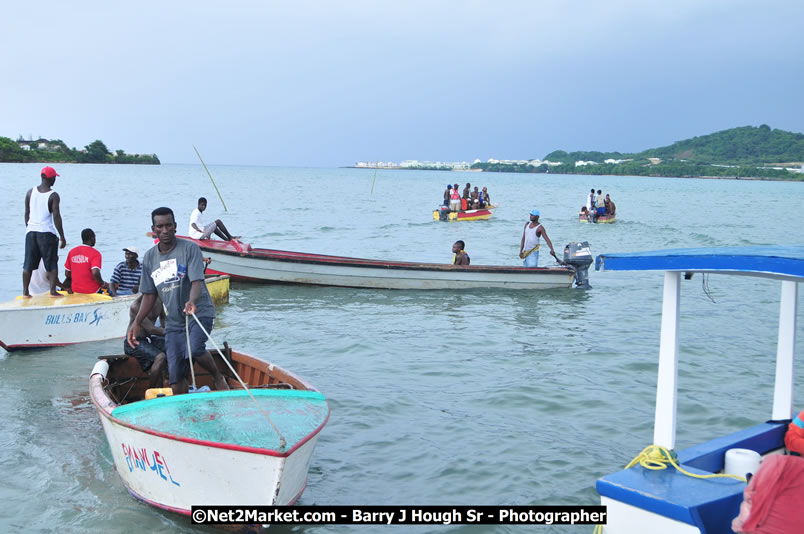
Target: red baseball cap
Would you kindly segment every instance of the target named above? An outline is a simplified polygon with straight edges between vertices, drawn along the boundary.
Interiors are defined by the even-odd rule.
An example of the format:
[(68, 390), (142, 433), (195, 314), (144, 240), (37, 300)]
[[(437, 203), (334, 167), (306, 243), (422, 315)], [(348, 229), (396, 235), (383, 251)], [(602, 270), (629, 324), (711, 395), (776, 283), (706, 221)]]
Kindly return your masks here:
[(53, 178), (57, 176), (61, 176), (55, 171), (55, 169), (49, 166), (45, 166), (41, 171), (41, 175), (42, 173), (47, 179)]

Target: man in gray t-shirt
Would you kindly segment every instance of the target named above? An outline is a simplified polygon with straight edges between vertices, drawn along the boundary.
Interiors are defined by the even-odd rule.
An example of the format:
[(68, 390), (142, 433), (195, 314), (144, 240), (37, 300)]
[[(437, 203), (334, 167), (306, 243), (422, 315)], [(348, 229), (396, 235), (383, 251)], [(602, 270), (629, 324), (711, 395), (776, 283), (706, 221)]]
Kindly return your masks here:
[[(158, 291), (164, 304), (167, 316), (165, 328), (165, 340), (170, 384), (175, 394), (187, 393), (187, 380), (190, 372), (185, 329), (188, 325), (192, 358), (213, 375), (216, 389), (228, 389), (227, 383), (215, 365), (212, 355), (205, 349), (206, 335), (198, 324), (199, 321), (207, 332), (211, 332), (215, 316), (215, 310), (205, 284), (201, 249), (194, 243), (176, 238), (176, 225), (173, 213), (169, 208), (158, 208), (152, 212), (152, 230), (158, 237), (159, 243), (145, 253), (142, 263), (142, 273), (140, 287), (143, 297), (141, 308), (127, 334), (129, 345), (136, 346), (141, 323), (145, 316), (144, 310), (149, 310)], [(193, 314), (198, 318), (198, 323), (195, 318), (186, 319)]]

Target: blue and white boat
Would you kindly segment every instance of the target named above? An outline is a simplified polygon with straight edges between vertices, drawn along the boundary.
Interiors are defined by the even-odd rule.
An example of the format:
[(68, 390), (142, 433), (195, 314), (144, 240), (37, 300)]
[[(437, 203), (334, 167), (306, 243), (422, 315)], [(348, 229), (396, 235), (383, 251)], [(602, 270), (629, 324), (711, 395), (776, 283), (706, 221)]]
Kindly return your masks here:
[[(607, 522), (602, 531), (606, 534), (648, 534), (731, 533), (730, 523), (738, 514), (746, 483), (735, 478), (701, 478), (723, 473), (734, 453), (746, 451), (757, 457), (784, 453), (784, 433), (793, 413), (793, 373), (796, 331), (798, 285), (804, 278), (804, 246), (759, 246), (707, 249), (684, 249), (622, 254), (602, 254), (596, 258), (596, 271), (664, 271), (664, 282), (653, 447), (650, 452), (643, 451), (647, 461), (598, 479), (596, 485), (602, 504), (607, 506)], [(694, 273), (742, 275), (780, 280), (781, 290), (775, 382), (769, 420), (739, 431), (675, 452), (677, 400), (678, 396), (679, 310), (681, 280), (690, 278)], [(666, 464), (666, 469), (650, 469), (651, 461)], [(669, 455), (681, 469), (665, 459)]]

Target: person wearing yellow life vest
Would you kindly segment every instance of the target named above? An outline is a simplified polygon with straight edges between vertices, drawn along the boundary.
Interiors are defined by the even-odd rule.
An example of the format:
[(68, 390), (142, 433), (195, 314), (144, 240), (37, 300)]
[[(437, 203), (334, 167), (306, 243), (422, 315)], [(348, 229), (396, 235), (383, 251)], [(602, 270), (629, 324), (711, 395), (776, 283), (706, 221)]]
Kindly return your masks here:
[(520, 258), (523, 259), (523, 266), (528, 267), (538, 267), (538, 251), (540, 247), (540, 237), (543, 237), (550, 249), (550, 254), (558, 260), (551, 241), (547, 235), (545, 228), (539, 221), (540, 212), (537, 208), (530, 212), (530, 222), (526, 223), (523, 232), (520, 249)]
[(452, 248), (453, 254), (453, 265), (470, 265), (470, 258), (468, 254), (464, 249), (465, 245), (464, 241), (458, 240), (453, 244)]
[(787, 449), (792, 453), (802, 456), (804, 456), (804, 409), (793, 420), (790, 424), (786, 433), (784, 441)]

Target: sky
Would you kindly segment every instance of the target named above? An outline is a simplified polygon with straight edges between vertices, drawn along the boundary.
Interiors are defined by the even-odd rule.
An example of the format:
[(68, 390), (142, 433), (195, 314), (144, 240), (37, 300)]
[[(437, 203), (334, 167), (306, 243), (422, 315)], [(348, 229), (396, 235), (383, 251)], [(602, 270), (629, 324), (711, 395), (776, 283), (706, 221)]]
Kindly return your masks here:
[(0, 27), (0, 137), (60, 139), (79, 150), (99, 138), (111, 150), (158, 155), (162, 163), (196, 163), (195, 145), (208, 164), (326, 167), (349, 166), (358, 161), (460, 161), (540, 158), (557, 149), (635, 152), (734, 127), (763, 125), (804, 133), (804, 2), (797, 0), (605, 0), (368, 0), (183, 2), (36, 1), (4, 3)]

